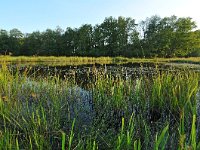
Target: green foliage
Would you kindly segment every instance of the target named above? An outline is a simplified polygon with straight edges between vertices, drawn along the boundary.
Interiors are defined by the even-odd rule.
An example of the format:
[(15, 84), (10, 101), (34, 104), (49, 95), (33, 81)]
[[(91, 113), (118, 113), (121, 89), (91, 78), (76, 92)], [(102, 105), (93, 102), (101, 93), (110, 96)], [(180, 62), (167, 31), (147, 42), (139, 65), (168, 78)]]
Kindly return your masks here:
[(172, 57), (176, 56), (181, 57), (187, 56), (194, 51), (195, 48), (199, 47), (200, 42), (196, 32), (193, 31), (196, 26), (194, 21), (190, 18), (189, 17), (185, 18), (178, 18), (175, 16), (161, 18), (157, 16), (152, 16), (151, 18), (147, 18), (145, 22), (144, 20), (141, 24), (144, 34), (145, 51), (153, 56), (166, 57)]
[(192, 18), (187, 17), (183, 18), (179, 18), (175, 16), (167, 17), (162, 18), (158, 16), (153, 16), (145, 20), (138, 24), (135, 23), (135, 20), (129, 17), (126, 18), (121, 16), (117, 18), (108, 17), (101, 23), (94, 26), (90, 24), (85, 24), (78, 28), (73, 28), (67, 27), (65, 31), (58, 27), (54, 30), (48, 29), (42, 32), (38, 31), (27, 34), (23, 34), (17, 29), (13, 29), (8, 32), (4, 30), (0, 30), (0, 55), (9, 55), (44, 56), (92, 56), (96, 57), (101, 56), (111, 56), (140, 57), (172, 57), (199, 56), (200, 40), (199, 30), (195, 31), (196, 25)]

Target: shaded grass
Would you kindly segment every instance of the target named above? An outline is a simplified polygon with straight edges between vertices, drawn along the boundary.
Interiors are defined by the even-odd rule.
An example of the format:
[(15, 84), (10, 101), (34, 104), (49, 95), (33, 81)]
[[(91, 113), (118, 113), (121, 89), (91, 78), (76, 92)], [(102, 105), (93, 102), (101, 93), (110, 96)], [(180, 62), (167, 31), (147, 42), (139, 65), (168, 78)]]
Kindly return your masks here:
[(134, 79), (131, 78), (125, 79), (120, 75), (113, 75), (95, 71), (92, 77), (91, 88), (92, 97), (87, 106), (83, 104), (82, 93), (74, 79), (70, 78), (62, 79), (58, 76), (49, 76), (45, 78), (31, 77), (24, 73), (13, 73), (4, 64), (0, 70), (0, 148), (15, 149), (111, 149), (185, 149), (189, 148), (196, 149), (200, 148), (200, 137), (197, 124), (197, 102), (196, 95), (198, 91), (199, 73), (186, 70), (160, 72), (151, 78), (145, 76)]

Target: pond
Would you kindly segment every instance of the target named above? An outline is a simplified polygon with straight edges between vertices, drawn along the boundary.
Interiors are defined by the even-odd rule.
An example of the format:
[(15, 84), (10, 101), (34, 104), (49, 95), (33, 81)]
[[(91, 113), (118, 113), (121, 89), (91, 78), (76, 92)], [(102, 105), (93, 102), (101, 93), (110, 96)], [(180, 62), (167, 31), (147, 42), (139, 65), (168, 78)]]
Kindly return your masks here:
[(131, 78), (134, 79), (140, 78), (144, 76), (149, 77), (149, 78), (159, 73), (167, 71), (173, 72), (178, 70), (182, 70), (199, 72), (200, 70), (200, 65), (196, 64), (178, 63), (143, 63), (137, 62), (139, 63), (134, 63), (112, 64), (91, 64), (75, 65), (71, 64), (61, 65), (56, 63), (50, 64), (52, 63), (42, 63), (38, 64), (36, 63), (14, 64), (10, 64), (9, 67), (16, 72), (16, 69), (17, 70), (22, 73), (26, 71), (28, 76), (39, 76), (43, 77), (48, 76), (58, 76), (62, 79), (69, 78), (73, 78), (79, 86), (87, 86), (88, 83), (91, 83), (94, 74), (97, 73), (110, 74), (114, 76), (119, 76), (124, 78), (125, 79)]

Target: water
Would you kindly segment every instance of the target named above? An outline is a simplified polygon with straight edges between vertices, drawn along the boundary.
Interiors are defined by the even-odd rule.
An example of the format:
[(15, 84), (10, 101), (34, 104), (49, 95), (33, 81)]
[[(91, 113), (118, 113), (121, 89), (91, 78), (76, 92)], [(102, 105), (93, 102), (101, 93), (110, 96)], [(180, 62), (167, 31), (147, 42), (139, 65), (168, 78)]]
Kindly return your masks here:
[[(44, 77), (47, 76), (53, 76), (57, 75), (58, 76), (62, 79), (69, 78), (75, 78), (76, 81), (78, 85), (85, 85), (91, 82), (88, 80), (92, 80), (94, 74), (99, 73), (106, 74), (110, 74), (114, 76), (120, 76), (126, 79), (130, 78), (134, 79), (139, 78), (144, 76), (151, 77), (163, 71), (174, 71), (182, 69), (184, 67), (180, 67), (180, 65), (171, 64), (155, 63), (127, 63), (125, 64), (109, 64), (105, 65), (99, 64), (75, 65), (69, 65), (61, 66), (54, 64), (52, 67), (51, 64), (16, 64), (18, 65), (14, 64), (9, 65), (11, 69), (16, 71), (17, 69), (22, 73), (27, 70), (27, 75), (31, 77), (35, 77), (40, 76)], [(197, 66), (189, 66), (191, 67), (187, 67), (187, 69), (198, 71), (200, 70)]]

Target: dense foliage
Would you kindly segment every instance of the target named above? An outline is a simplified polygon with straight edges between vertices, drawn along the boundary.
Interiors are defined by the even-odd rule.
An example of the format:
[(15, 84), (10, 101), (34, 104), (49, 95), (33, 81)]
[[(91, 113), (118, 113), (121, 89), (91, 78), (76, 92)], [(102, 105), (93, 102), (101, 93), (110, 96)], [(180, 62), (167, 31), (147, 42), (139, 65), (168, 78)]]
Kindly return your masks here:
[(9, 31), (1, 29), (0, 32), (0, 55), (25, 55), (30, 56), (35, 55), (48, 56), (52, 55), (57, 56), (115, 56), (138, 57), (172, 57), (176, 56), (180, 57), (187, 56), (200, 56), (200, 30), (195, 30), (196, 25), (192, 18), (179, 18), (175, 16), (167, 17), (162, 18), (158, 16), (153, 16), (142, 21), (138, 24), (136, 24), (134, 19), (130, 18), (118, 17), (117, 19), (112, 17), (105, 18), (104, 22), (93, 26), (89, 24), (85, 24), (78, 28), (71, 28), (69, 27), (63, 30), (58, 26), (55, 30), (49, 29), (43, 32), (37, 31), (30, 33), (24, 34), (16, 28)]

